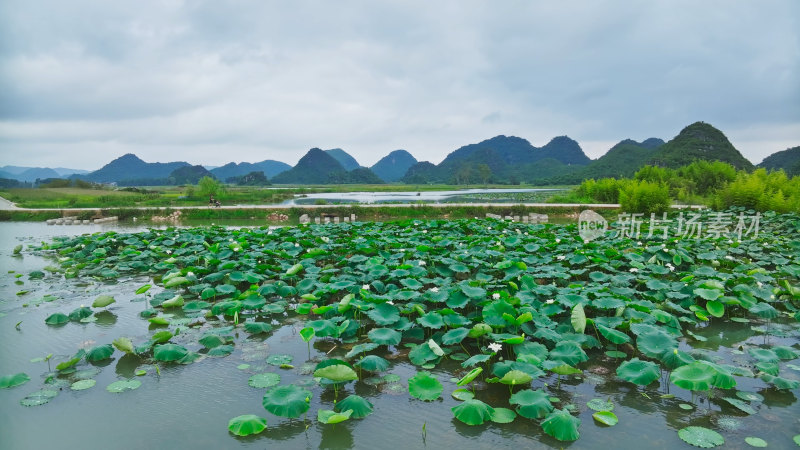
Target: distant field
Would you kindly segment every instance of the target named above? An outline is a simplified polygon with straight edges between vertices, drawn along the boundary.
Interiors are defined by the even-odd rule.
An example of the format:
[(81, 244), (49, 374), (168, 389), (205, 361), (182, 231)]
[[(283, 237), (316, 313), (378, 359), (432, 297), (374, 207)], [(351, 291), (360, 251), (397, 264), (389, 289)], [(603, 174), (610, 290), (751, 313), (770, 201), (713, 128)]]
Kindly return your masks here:
[[(90, 189), (72, 187), (62, 188), (7, 189), (0, 192), (1, 196), (23, 208), (79, 208), (142, 207), (198, 206), (208, 204), (208, 197), (198, 194), (196, 186), (148, 186), (143, 188), (112, 189), (114, 188)], [(407, 185), (390, 184), (388, 185), (348, 185), (286, 186), (250, 187), (228, 186), (225, 193), (215, 196), (224, 204), (237, 204), (258, 205), (279, 204), (298, 195), (315, 193), (370, 192), (409, 192), (432, 191), (487, 188), (485, 185)], [(534, 186), (518, 185), (491, 185), (490, 188), (507, 189), (534, 188)], [(481, 200), (491, 201), (495, 193)], [(520, 197), (515, 201), (527, 201)]]

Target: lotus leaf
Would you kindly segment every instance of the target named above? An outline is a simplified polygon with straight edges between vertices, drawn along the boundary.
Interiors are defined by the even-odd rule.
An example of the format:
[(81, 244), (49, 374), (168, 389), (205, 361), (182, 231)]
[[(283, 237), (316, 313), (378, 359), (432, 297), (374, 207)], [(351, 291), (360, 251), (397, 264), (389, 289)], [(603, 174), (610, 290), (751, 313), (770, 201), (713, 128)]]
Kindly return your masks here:
[(494, 408), (494, 409), (491, 415), (491, 421), (495, 423), (505, 424), (513, 422), (517, 415), (513, 410), (506, 408)]
[(594, 420), (604, 425), (609, 426), (613, 426), (618, 423), (618, 419), (616, 415), (612, 412), (608, 411), (597, 411), (592, 416)]
[(455, 328), (446, 332), (442, 337), (442, 343), (445, 345), (452, 345), (460, 343), (468, 335), (470, 330), (466, 328)]
[(318, 377), (325, 378), (336, 383), (351, 381), (359, 379), (357, 373), (350, 367), (344, 364), (336, 364), (316, 369), (313, 376)]
[(756, 437), (746, 437), (745, 440), (746, 443), (753, 447), (760, 448), (767, 447), (768, 443), (764, 440), (760, 438)]
[(352, 358), (356, 356), (373, 350), (379, 347), (379, 344), (373, 343), (364, 343), (362, 344), (358, 344), (354, 346), (345, 356), (347, 358)]
[(39, 406), (48, 403), (50, 400), (58, 395), (58, 391), (46, 389), (43, 389), (29, 394), (24, 398), (20, 400), (20, 404), (27, 407), (35, 406)]
[(262, 403), (265, 409), (271, 413), (280, 417), (297, 418), (309, 409), (312, 392), (294, 385), (286, 385), (272, 388), (265, 393)]
[(470, 391), (466, 389), (455, 389), (451, 394), (451, 395), (454, 399), (463, 401), (468, 400), (474, 398), (475, 395)]
[(96, 380), (90, 379), (83, 379), (85, 380), (80, 380), (75, 382), (70, 386), (72, 390), (77, 390), (75, 391), (88, 389), (96, 385)]
[(724, 438), (718, 433), (712, 430), (703, 427), (695, 426), (689, 426), (678, 431), (678, 434), (681, 439), (691, 445), (702, 448), (712, 448), (724, 444)]
[(16, 374), (8, 375), (0, 377), (0, 388), (10, 388), (21, 385), (29, 381), (30, 377), (25, 373), (20, 372)]
[(661, 377), (661, 371), (657, 365), (649, 361), (643, 361), (636, 358), (632, 359), (624, 362), (617, 368), (616, 374), (622, 379), (636, 384), (645, 386), (650, 384)]
[(238, 436), (247, 436), (260, 433), (267, 428), (267, 419), (251, 414), (247, 415), (241, 415), (230, 419), (228, 426), (228, 430), (232, 433)]
[[(230, 354), (234, 351), (234, 347), (231, 345), (220, 345), (208, 351), (207, 355), (213, 357), (222, 357), (226, 356)], [(181, 363), (184, 363), (184, 360), (181, 360)]]
[(280, 383), (281, 378), (279, 374), (273, 373), (262, 373), (251, 376), (248, 380), (248, 384), (252, 387), (257, 388), (269, 388), (276, 385)]
[(394, 306), (384, 303), (375, 306), (372, 310), (368, 310), (367, 314), (376, 324), (385, 326), (387, 325), (391, 325), (398, 321), (400, 318), (399, 310)]
[(468, 384), (471, 382), (479, 375), (483, 372), (483, 368), (479, 367), (476, 367), (469, 372), (457, 382), (457, 386), (463, 386)]
[(587, 406), (591, 409), (595, 411), (611, 411), (614, 409), (614, 405), (608, 400), (604, 400), (597, 398), (587, 401)]
[(390, 364), (387, 360), (381, 357), (373, 355), (366, 356), (356, 363), (354, 365), (368, 371), (373, 372), (377, 372), (384, 371), (388, 369)]
[(107, 391), (113, 393), (121, 393), (128, 390), (133, 390), (137, 389), (142, 385), (141, 381), (137, 380), (120, 380), (110, 384), (106, 388)]
[(340, 423), (349, 419), (353, 411), (351, 410), (346, 410), (340, 413), (330, 410), (318, 410), (318, 421), (325, 424), (333, 424)]
[(93, 362), (102, 360), (110, 358), (114, 351), (114, 347), (110, 344), (106, 344), (93, 347), (87, 351), (85, 356), (87, 361)]
[(511, 385), (513, 386), (527, 384), (531, 382), (533, 378), (529, 374), (519, 370), (510, 370), (499, 380), (502, 384)]
[(246, 322), (244, 326), (245, 331), (251, 334), (256, 334), (267, 333), (273, 330), (270, 324), (263, 322)]
[(519, 391), (510, 396), (509, 403), (513, 405), (518, 405), (516, 410), (519, 415), (531, 419), (537, 419), (544, 418), (548, 413), (552, 412), (554, 408), (547, 393), (540, 389), (535, 391), (529, 389)]
[(580, 436), (578, 431), (581, 421), (570, 414), (565, 408), (561, 410), (556, 410), (548, 415), (541, 425), (543, 430), (549, 435), (561, 441), (572, 441), (577, 440)]
[(696, 391), (700, 391), (709, 390), (717, 373), (715, 369), (703, 362), (695, 362), (682, 366), (676, 369), (671, 373), (670, 378), (671, 382), (684, 389)]
[(334, 407), (334, 411), (339, 412), (348, 411), (352, 411), (351, 418), (356, 419), (364, 418), (373, 412), (373, 405), (367, 400), (357, 395), (353, 394), (338, 402)]
[(102, 308), (107, 306), (113, 303), (115, 303), (115, 299), (111, 296), (107, 295), (101, 295), (96, 298), (92, 304), (92, 307), (97, 308)]
[(468, 425), (480, 425), (492, 418), (494, 408), (479, 400), (475, 399), (469, 399), (456, 406), (451, 409), (456, 419)]
[(62, 313), (55, 313), (45, 318), (45, 323), (48, 325), (60, 325), (70, 321), (70, 317)]
[(212, 334), (208, 334), (199, 339), (199, 343), (208, 349), (212, 349), (219, 346), (226, 344), (227, 340), (220, 336)]
[(424, 401), (431, 401), (440, 397), (443, 390), (443, 387), (439, 381), (428, 372), (423, 371), (417, 373), (414, 377), (410, 378), (408, 388), (410, 394), (414, 397)]
[(369, 339), (377, 344), (382, 345), (398, 345), (403, 337), (400, 332), (387, 328), (374, 328), (368, 332)]
[(620, 331), (601, 325), (596, 325), (597, 328), (604, 337), (614, 344), (624, 344), (630, 341), (630, 337), (626, 334)]
[(551, 350), (549, 356), (551, 360), (559, 360), (571, 366), (573, 366), (581, 362), (588, 360), (588, 356), (577, 343), (570, 341), (562, 341), (557, 344), (553, 350)]
[(571, 315), (571, 323), (576, 333), (584, 333), (586, 326), (587, 320), (585, 312), (582, 304), (578, 303), (573, 307)]
[(639, 335), (636, 340), (637, 348), (645, 355), (652, 358), (657, 358), (664, 353), (678, 347), (675, 339), (667, 333), (660, 330), (653, 330)]
[(281, 366), (286, 364), (290, 364), (293, 360), (293, 357), (290, 355), (279, 354), (275, 354), (269, 356), (266, 360), (267, 363), (274, 366)]
[(185, 357), (189, 353), (187, 349), (176, 344), (163, 344), (161, 345), (156, 345), (153, 352), (154, 358), (159, 361), (170, 362), (177, 361)]

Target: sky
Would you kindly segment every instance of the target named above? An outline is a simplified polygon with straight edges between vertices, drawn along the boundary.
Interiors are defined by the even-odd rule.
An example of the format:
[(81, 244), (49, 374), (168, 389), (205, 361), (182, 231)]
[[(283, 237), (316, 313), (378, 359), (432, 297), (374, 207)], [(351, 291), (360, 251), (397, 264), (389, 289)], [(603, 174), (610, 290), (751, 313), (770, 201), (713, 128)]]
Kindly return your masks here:
[(342, 148), (367, 167), (394, 149), (406, 149), (418, 159), (437, 163), (456, 148), (501, 134), (522, 137), (540, 147), (556, 136), (567, 135), (576, 140), (591, 158), (598, 158), (621, 139), (672, 138), (685, 126), (701, 120), (722, 130), (743, 155), (756, 164), (769, 154), (800, 144), (800, 3), (796, 0), (501, 1), (399, 1), (141, 0), (137, 1), (61, 0), (3, 0), (0, 4), (0, 164), (93, 170), (128, 152), (150, 162), (180, 161), (217, 166), (230, 162), (279, 160), (293, 165), (309, 148)]

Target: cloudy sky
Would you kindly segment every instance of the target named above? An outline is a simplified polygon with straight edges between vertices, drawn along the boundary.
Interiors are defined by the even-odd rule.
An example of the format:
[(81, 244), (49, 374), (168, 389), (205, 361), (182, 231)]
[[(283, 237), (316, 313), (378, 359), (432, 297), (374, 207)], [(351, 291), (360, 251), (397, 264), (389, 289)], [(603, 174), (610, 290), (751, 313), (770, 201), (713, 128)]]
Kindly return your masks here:
[(621, 139), (672, 138), (687, 124), (702, 120), (720, 128), (745, 156), (756, 163), (771, 153), (800, 144), (800, 2), (796, 0), (501, 1), (335, 1), (195, 0), (191, 1), (3, 0), (0, 4), (0, 164), (95, 169), (129, 151), (150, 162), (182, 160), (210, 165), (274, 159), (293, 164), (311, 147), (343, 148), (368, 166), (393, 149), (405, 148), (419, 159), (437, 163), (456, 148), (501, 134), (521, 136), (540, 147), (559, 134), (573, 137), (593, 159)]

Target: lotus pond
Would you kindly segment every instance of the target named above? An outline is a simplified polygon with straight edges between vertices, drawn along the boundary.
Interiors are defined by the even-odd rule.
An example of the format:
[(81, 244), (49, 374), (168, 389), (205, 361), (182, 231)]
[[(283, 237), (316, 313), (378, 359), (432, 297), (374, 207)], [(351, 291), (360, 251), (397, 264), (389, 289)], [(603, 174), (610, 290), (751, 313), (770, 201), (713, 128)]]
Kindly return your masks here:
[(531, 225), (490, 220), (414, 221), (236, 229), (217, 227), (146, 229), (108, 229), (78, 236), (54, 237), (60, 231), (40, 224), (0, 224), (0, 343), (0, 431), (4, 448), (112, 448), (197, 447), (376, 448), (409, 447), (515, 448), (519, 447), (622, 448), (668, 448), (764, 446), (784, 448), (800, 445), (800, 410), (796, 396), (800, 390), (800, 216), (766, 214), (757, 239), (630, 239), (605, 237), (585, 244), (574, 225)]

